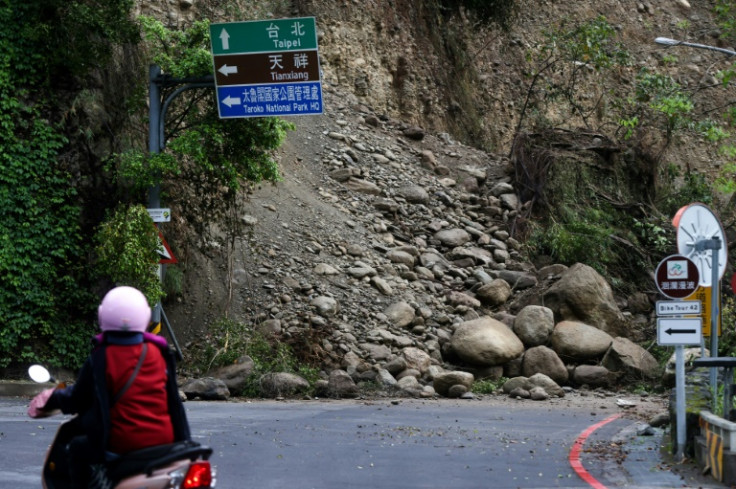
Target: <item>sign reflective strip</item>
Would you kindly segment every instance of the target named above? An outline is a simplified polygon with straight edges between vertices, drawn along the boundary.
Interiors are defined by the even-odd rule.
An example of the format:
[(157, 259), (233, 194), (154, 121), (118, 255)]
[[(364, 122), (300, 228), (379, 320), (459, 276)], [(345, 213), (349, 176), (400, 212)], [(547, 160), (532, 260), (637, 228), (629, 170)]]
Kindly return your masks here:
[(722, 467), (723, 455), (723, 444), (722, 437), (715, 433), (707, 429), (706, 434), (706, 444), (708, 451), (708, 464), (711, 470), (711, 475), (717, 480), (723, 482), (723, 471)]

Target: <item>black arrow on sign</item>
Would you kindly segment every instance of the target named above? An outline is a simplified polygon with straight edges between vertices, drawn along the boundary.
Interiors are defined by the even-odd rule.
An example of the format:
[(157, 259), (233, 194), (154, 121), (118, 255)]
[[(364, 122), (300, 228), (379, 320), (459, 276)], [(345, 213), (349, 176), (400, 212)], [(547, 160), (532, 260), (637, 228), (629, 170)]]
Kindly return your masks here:
[(665, 329), (665, 333), (670, 334), (692, 334), (696, 333), (696, 329), (674, 329), (670, 328), (666, 330)]

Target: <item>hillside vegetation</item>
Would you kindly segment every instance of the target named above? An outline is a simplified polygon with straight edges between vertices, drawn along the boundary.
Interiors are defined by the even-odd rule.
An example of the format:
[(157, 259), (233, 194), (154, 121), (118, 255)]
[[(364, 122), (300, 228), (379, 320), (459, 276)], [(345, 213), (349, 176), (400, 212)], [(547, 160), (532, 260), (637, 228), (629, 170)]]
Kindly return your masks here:
[[(276, 231), (249, 227), (247, 218), (259, 204), (259, 183), (287, 179), (301, 161), (328, 158), (304, 124), (329, 132), (370, 114), (393, 127), (415, 127), (445, 143), (442, 153), (468, 154), (513, 185), (521, 205), (505, 225), (532, 265), (587, 263), (603, 274), (622, 295), (654, 291), (650, 276), (659, 259), (676, 251), (671, 219), (678, 207), (697, 200), (713, 206), (730, 235), (733, 220), (730, 202), (734, 170), (732, 60), (720, 53), (681, 46), (665, 48), (653, 42), (659, 36), (730, 48), (733, 2), (666, 0), (625, 4), (612, 0), (573, 2), (519, 0), (471, 1), (331, 1), (309, 0), (244, 2), (182, 1), (162, 7), (159, 2), (34, 0), (0, 7), (3, 70), (1, 89), (0, 286), (0, 368), (37, 360), (74, 369), (85, 355), (99, 297), (113, 283), (130, 283), (145, 289), (153, 303), (160, 297), (183, 344), (223, 319), (247, 322), (267, 320), (272, 303), (255, 304), (236, 291), (238, 265), (233, 261), (247, 249), (267, 249), (253, 240)], [(310, 15), (317, 18), (323, 85), (331, 103), (322, 119), (304, 119), (295, 124), (277, 119), (218, 121), (211, 89), (192, 90), (172, 104), (166, 127), (166, 150), (158, 156), (148, 153), (147, 100), (149, 64), (158, 63), (172, 78), (211, 75), (207, 22), (235, 21)], [(175, 218), (163, 228), (181, 263), (168, 268), (163, 284), (158, 282), (154, 231), (144, 213), (148, 189), (158, 184)], [(318, 176), (302, 176), (316, 195), (326, 191)]]

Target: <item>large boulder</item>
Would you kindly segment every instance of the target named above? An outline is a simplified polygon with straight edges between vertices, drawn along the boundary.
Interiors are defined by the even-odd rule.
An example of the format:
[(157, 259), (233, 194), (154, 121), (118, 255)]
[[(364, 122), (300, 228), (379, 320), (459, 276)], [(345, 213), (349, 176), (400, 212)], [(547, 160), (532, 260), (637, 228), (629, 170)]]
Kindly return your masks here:
[(533, 387), (541, 387), (549, 396), (558, 397), (564, 397), (565, 393), (563, 388), (558, 385), (554, 380), (542, 373), (538, 373), (529, 377), (529, 381)]
[(610, 286), (601, 275), (589, 266), (577, 263), (565, 271), (559, 280), (552, 285), (543, 296), (544, 304), (554, 311), (555, 321), (568, 320), (578, 321), (588, 324), (608, 333), (612, 336), (626, 336), (627, 330), (627, 323), (616, 303)]
[(558, 384), (563, 384), (567, 382), (568, 378), (568, 371), (565, 365), (556, 353), (551, 349), (542, 345), (530, 348), (524, 353), (522, 364), (522, 374), (527, 377), (531, 377), (535, 374), (540, 373), (544, 374), (553, 380)]
[(401, 352), (406, 364), (406, 368), (415, 369), (422, 374), (427, 372), (432, 362), (432, 360), (428, 353), (416, 347), (406, 347)]
[[(554, 380), (543, 374), (539, 373), (529, 377), (521, 376), (511, 378), (505, 382), (502, 388), (504, 393), (508, 394), (513, 397), (531, 398), (531, 391), (536, 388), (542, 388), (549, 396), (560, 397), (564, 397), (564, 390)], [(525, 392), (527, 394), (521, 394)]]
[(451, 346), (456, 355), (465, 362), (475, 365), (486, 366), (501, 365), (521, 355), (524, 350), (523, 342), (503, 323), (487, 316), (461, 323), (455, 331), (451, 339)]
[(618, 374), (624, 379), (633, 381), (644, 380), (652, 380), (659, 372), (659, 366), (657, 361), (653, 355), (640, 346), (626, 338), (618, 337), (614, 340), (610, 348), (600, 364), (609, 370)]
[(563, 359), (567, 359), (575, 361), (583, 361), (595, 359), (600, 359), (608, 350), (614, 339), (608, 334), (592, 326), (576, 321), (561, 321), (555, 326), (550, 338), (550, 347)]
[(210, 373), (210, 376), (220, 380), (225, 384), (230, 393), (239, 394), (245, 389), (250, 377), (253, 373), (255, 368), (255, 364), (251, 357), (244, 355), (238, 359), (235, 363), (220, 368)]
[(209, 377), (195, 379), (183, 385), (181, 389), (184, 393), (187, 399), (191, 400), (197, 398), (204, 400), (226, 400), (230, 397), (230, 393), (226, 385), (222, 380)]
[(285, 396), (291, 396), (306, 392), (310, 387), (309, 382), (301, 377), (295, 374), (284, 372), (274, 372), (263, 375), (259, 380), (260, 392), (263, 397), (270, 398), (275, 398)]
[(605, 387), (610, 387), (616, 380), (616, 376), (603, 366), (593, 365), (579, 365), (572, 370), (571, 378), (574, 384), (578, 386), (586, 385), (590, 388)]
[(330, 372), (327, 389), (329, 397), (336, 398), (354, 398), (359, 396), (359, 389), (353, 380), (347, 372), (343, 370), (337, 369)]
[(509, 284), (504, 279), (496, 279), (489, 283), (482, 285), (476, 292), (476, 297), (484, 304), (491, 306), (497, 306), (505, 303), (512, 294), (512, 290)]
[(546, 344), (555, 326), (554, 319), (554, 314), (552, 310), (544, 306), (534, 305), (528, 305), (521, 310), (516, 316), (513, 323), (513, 331), (527, 347), (532, 347)]
[(452, 387), (456, 385), (463, 385), (469, 392), (475, 379), (472, 373), (460, 371), (451, 371), (449, 372), (444, 372), (434, 377), (433, 382), (433, 387), (438, 394), (447, 397), (449, 396), (449, 392)]

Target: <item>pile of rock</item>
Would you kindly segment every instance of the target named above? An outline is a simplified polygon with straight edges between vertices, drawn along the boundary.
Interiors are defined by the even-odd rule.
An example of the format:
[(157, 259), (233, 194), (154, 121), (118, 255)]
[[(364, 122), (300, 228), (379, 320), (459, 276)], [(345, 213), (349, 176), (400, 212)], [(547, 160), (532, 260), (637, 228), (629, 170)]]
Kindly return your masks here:
[[(538, 270), (522, 258), (520, 245), (507, 229), (522, 207), (507, 175), (508, 161), (454, 143), (446, 136), (434, 137), (417, 128), (376, 116), (358, 105), (355, 120), (325, 118), (323, 130), (298, 130), (323, 150), (312, 160), (301, 158), (291, 187), (288, 168), (282, 192), (295, 200), (279, 210), (257, 205), (242, 219), (254, 228), (247, 255), (256, 258), (239, 262), (233, 276), (244, 277), (239, 297), (255, 328), (284, 339), (310, 329), (325, 332), (318, 347), (324, 355), (323, 378), (317, 387), (318, 396), (357, 397), (360, 384), (412, 396), (466, 396), (475, 380), (511, 378), (504, 390), (513, 395), (537, 399), (562, 395), (561, 385), (611, 387), (622, 381), (648, 380), (659, 374), (656, 360), (636, 343), (652, 324), (650, 302), (645, 295), (617, 302), (607, 282), (588, 265), (551, 265)], [(209, 374), (211, 386), (202, 388), (203, 378), (184, 387), (187, 397), (226, 398), (226, 391), (237, 395), (253, 364), (244, 358), (239, 364)], [(263, 396), (299, 395), (309, 388), (307, 381), (283, 374), (260, 379)], [(318, 195), (318, 202), (309, 202), (302, 192)], [(312, 187), (303, 183), (310, 178), (315, 182)]]

